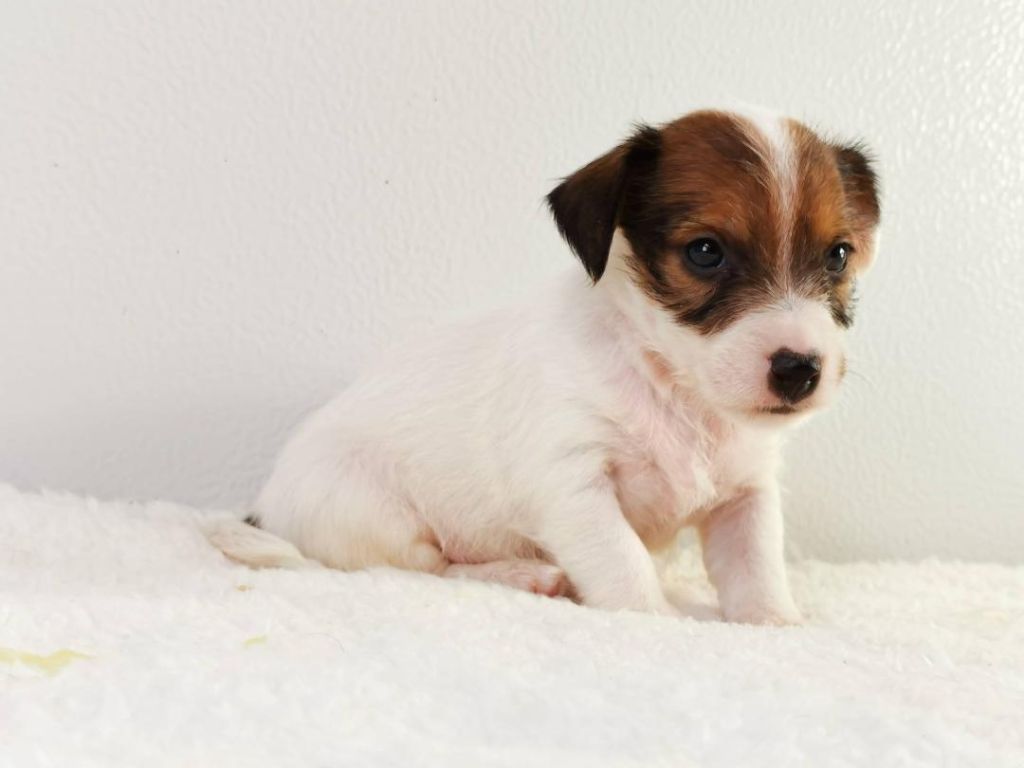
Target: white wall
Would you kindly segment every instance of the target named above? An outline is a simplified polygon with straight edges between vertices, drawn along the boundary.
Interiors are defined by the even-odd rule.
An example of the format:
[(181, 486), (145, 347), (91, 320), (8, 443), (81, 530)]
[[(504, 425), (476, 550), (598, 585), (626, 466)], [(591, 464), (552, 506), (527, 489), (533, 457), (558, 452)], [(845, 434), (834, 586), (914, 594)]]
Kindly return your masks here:
[(291, 425), (341, 386), (378, 346), (407, 329), (518, 296), (571, 262), (540, 202), (556, 179), (614, 144), (635, 120), (660, 121), (732, 97), (779, 108), (846, 135), (867, 137), (880, 155), (885, 192), (883, 252), (864, 292), (854, 345), (854, 369), (840, 405), (795, 437), (788, 472), (790, 536), (796, 552), (834, 559), (937, 556), (1024, 561), (1024, 257), (1024, 3), (957, 2), (718, 2), (336, 2), (225, 0), (1, 0), (0, 5), (0, 477), (19, 485), (223, 505), (242, 502), (252, 493)]

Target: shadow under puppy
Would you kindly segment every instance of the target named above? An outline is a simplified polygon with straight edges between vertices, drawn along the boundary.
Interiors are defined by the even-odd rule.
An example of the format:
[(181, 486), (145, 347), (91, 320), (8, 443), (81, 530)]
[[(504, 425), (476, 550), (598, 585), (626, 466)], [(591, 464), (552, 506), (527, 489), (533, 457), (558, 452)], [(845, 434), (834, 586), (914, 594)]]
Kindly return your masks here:
[(854, 282), (873, 262), (879, 211), (874, 172), (860, 148), (827, 142), (797, 121), (766, 114), (699, 111), (658, 128), (641, 127), (627, 141), (568, 177), (547, 197), (558, 227), (583, 264), (527, 303), (432, 335), (430, 339), (393, 352), (300, 426), (288, 443), (256, 502), (251, 526), (224, 520), (210, 528), (210, 539), (230, 557), (256, 566), (293, 565), (309, 558), (339, 570), (383, 566), (488, 580), (555, 596), (570, 590), (587, 606), (675, 613), (662, 591), (650, 553), (670, 545), (683, 525), (698, 527), (707, 570), (727, 621), (788, 624), (800, 618), (789, 591), (783, 556), (783, 527), (777, 478), (780, 444), (786, 430), (832, 399), (845, 371), (843, 336), (852, 321)]

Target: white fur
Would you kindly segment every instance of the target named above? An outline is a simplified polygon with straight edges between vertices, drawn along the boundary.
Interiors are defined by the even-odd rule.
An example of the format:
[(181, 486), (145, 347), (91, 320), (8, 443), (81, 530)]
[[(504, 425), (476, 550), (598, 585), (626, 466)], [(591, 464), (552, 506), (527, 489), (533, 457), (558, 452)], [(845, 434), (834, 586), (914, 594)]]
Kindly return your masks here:
[[(798, 417), (827, 402), (836, 390), (842, 362), (841, 334), (824, 303), (787, 292), (708, 337), (681, 326), (643, 292), (628, 269), (630, 243), (617, 231), (604, 275), (595, 286), (576, 270), (525, 305), (443, 331), (393, 353), (304, 423), (287, 444), (254, 507), (265, 531), (291, 542), (307, 557), (346, 571), (380, 564), (445, 575), (483, 578), (546, 593), (560, 593), (564, 575), (585, 605), (673, 613), (659, 583), (650, 552), (668, 546), (683, 526), (699, 525), (710, 576), (719, 589), (723, 614), (730, 621), (795, 622), (799, 615), (789, 595), (783, 559), (782, 522), (776, 478), (782, 430), (800, 419), (762, 413), (779, 403), (767, 386), (770, 356), (781, 348), (820, 354), (823, 366), (818, 390), (802, 404)], [(232, 557), (262, 565), (272, 562), (265, 538), (254, 538), (252, 557), (246, 558), (243, 535), (227, 530), (215, 535)], [(785, 129), (777, 120), (763, 145), (771, 148), (782, 189), (791, 184)], [(294, 552), (282, 543), (280, 563), (295, 565)]]
[[(632, 283), (622, 263), (625, 241), (617, 235), (608, 271), (596, 287), (575, 271), (528, 305), (449, 330), (389, 357), (302, 425), (284, 450), (255, 507), (264, 528), (329, 566), (348, 569), (384, 564), (421, 571), (466, 575), (464, 565), (543, 558), (559, 564), (585, 604), (672, 613), (660, 587), (648, 549), (666, 546), (684, 525), (702, 523), (711, 575), (722, 590), (726, 618), (751, 621), (795, 621), (797, 616), (786, 586), (775, 474), (781, 420), (745, 416), (740, 401), (749, 388), (749, 407), (763, 406), (766, 353), (787, 344), (794, 348), (814, 339), (813, 310), (801, 304), (745, 319), (710, 341), (675, 324)], [(727, 391), (726, 384), (751, 380), (722, 403), (707, 396), (706, 387)], [(535, 578), (519, 582), (488, 569), (487, 577), (532, 588)], [(266, 548), (251, 560), (266, 565)], [(755, 360), (729, 369), (730, 361)], [(246, 559), (234, 546), (232, 557)], [(729, 526), (716, 524), (728, 514)]]

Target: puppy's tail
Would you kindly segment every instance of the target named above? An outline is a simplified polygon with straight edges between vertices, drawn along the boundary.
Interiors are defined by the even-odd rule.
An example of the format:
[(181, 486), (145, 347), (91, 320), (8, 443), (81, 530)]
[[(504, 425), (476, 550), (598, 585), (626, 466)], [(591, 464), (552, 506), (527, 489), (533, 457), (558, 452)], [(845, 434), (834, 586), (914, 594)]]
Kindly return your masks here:
[(233, 517), (214, 517), (203, 522), (202, 529), (208, 541), (230, 559), (236, 562), (256, 568), (284, 568), (293, 569), (322, 567), (318, 562), (305, 558), (293, 544), (259, 528), (251, 517), (243, 521)]

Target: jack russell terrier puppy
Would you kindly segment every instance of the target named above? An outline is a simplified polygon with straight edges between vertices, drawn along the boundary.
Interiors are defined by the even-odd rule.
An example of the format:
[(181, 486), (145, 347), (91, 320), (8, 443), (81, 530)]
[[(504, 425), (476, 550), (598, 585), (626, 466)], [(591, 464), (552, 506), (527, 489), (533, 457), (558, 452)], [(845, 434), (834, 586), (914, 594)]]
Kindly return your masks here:
[(492, 581), (548, 595), (570, 594), (587, 606), (675, 614), (663, 592), (651, 554), (670, 545), (685, 525), (698, 528), (705, 564), (726, 621), (790, 624), (801, 619), (787, 584), (778, 482), (780, 445), (787, 430), (833, 399), (845, 370), (843, 335), (852, 322), (855, 282), (873, 263), (880, 212), (874, 172), (861, 147), (828, 142), (792, 118), (701, 110), (658, 128), (642, 126), (622, 144), (570, 175), (547, 196), (555, 222), (583, 266), (517, 308), (434, 334), (427, 342), (397, 350), (302, 424), (284, 449), (247, 522), (222, 520), (207, 531), (212, 542), (233, 559), (256, 566), (293, 566), (311, 561), (344, 570), (384, 566)]

